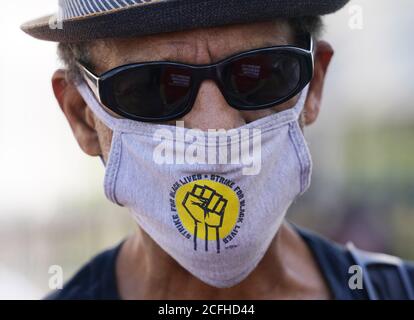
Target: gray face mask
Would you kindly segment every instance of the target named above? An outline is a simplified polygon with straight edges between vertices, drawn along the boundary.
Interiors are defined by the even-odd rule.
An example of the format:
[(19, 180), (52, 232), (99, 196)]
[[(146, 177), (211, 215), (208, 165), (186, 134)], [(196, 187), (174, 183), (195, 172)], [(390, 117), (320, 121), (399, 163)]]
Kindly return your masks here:
[[(241, 152), (248, 151), (255, 142), (260, 141), (260, 152), (253, 152), (253, 159), (260, 161), (260, 169), (249, 173), (243, 163), (219, 161), (214, 162), (180, 161), (173, 163), (164, 160), (179, 150), (193, 154), (194, 150), (210, 155), (211, 145), (203, 146), (201, 142), (211, 139), (207, 132), (197, 131), (197, 135), (185, 128), (144, 123), (111, 117), (102, 107), (86, 84), (80, 84), (77, 88), (88, 105), (100, 120), (113, 130), (112, 144), (106, 169), (104, 185), (106, 195), (112, 202), (127, 207), (139, 225), (157, 244), (183, 267), (196, 277), (208, 284), (217, 287), (231, 287), (245, 279), (255, 268), (263, 257), (282, 223), (288, 209), (297, 196), (306, 191), (310, 183), (311, 169), (311, 157), (298, 122), (306, 98), (307, 88), (303, 91), (297, 104), (292, 108), (255, 121), (226, 133), (218, 133), (216, 151), (224, 151), (227, 156), (236, 154), (233, 146), (241, 145)], [(161, 162), (156, 154), (165, 156)], [(244, 130), (251, 130), (252, 134), (246, 135)], [(161, 145), (163, 150), (157, 154)]]

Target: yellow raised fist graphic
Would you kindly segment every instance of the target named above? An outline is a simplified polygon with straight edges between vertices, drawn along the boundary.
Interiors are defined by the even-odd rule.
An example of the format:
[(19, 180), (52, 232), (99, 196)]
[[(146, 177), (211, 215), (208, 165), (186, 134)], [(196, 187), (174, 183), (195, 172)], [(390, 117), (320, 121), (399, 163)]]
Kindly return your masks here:
[(194, 249), (197, 250), (197, 233), (199, 225), (205, 228), (205, 250), (208, 251), (208, 234), (209, 228), (215, 229), (217, 245), (217, 252), (220, 252), (219, 230), (222, 226), (227, 204), (227, 200), (213, 189), (209, 187), (195, 184), (191, 192), (187, 192), (182, 203), (184, 207), (194, 221)]

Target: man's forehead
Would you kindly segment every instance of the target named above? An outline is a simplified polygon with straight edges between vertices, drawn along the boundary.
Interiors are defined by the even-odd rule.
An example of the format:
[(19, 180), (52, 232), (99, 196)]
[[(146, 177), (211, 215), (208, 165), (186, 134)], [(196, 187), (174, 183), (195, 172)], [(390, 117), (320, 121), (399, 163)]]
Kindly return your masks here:
[(288, 24), (285, 20), (276, 20), (274, 21), (209, 28), (180, 32), (168, 33), (135, 38), (113, 39), (102, 41), (98, 41), (93, 45), (92, 58), (99, 72), (103, 72), (120, 65), (131, 63), (151, 61), (170, 61), (194, 64), (203, 64), (216, 62), (233, 54), (252, 49), (271, 46), (288, 44), (293, 41), (292, 31)]

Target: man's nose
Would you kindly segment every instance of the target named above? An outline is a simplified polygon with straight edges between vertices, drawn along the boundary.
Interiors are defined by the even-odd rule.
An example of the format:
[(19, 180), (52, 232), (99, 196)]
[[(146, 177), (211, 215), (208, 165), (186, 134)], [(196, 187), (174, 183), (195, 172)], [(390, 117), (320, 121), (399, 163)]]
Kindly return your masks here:
[(205, 131), (209, 129), (223, 129), (227, 130), (239, 127), (246, 123), (242, 116), (241, 112), (229, 106), (217, 85), (213, 80), (205, 80), (200, 86), (196, 100), (190, 113), (183, 117), (185, 127), (190, 128), (196, 128)]

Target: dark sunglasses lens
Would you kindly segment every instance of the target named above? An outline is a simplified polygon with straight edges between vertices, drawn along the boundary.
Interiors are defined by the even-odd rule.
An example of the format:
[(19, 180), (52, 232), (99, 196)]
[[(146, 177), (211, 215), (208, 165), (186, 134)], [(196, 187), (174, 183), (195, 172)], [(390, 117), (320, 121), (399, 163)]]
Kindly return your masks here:
[(130, 115), (151, 119), (156, 119), (174, 116), (184, 111), (190, 95), (192, 83), (192, 79), (191, 70), (181, 67), (169, 65), (148, 65), (123, 71), (114, 76), (112, 84), (115, 103), (120, 110)]
[(278, 101), (290, 95), (296, 89), (299, 84), (301, 75), (301, 65), (299, 59), (295, 56), (284, 53), (274, 53), (268, 52), (242, 57), (229, 63), (223, 70), (223, 79), (226, 90), (234, 103), (240, 106), (253, 107)]

